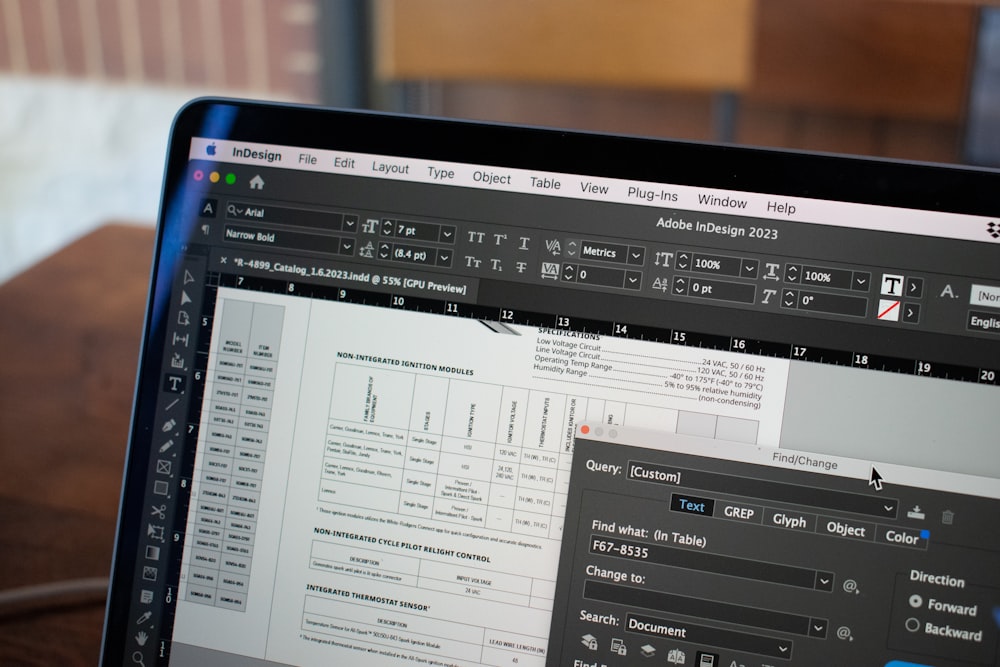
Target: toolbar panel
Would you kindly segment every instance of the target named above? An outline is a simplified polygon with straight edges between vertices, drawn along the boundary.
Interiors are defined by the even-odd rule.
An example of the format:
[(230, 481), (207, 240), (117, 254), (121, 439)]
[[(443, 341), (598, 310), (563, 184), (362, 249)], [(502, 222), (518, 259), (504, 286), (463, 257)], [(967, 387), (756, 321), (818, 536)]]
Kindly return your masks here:
[[(657, 300), (682, 301), (801, 317), (948, 334), (992, 338), (1000, 333), (1000, 300), (980, 298), (1000, 290), (982, 279), (931, 272), (910, 267), (837, 262), (822, 257), (735, 250), (731, 242), (718, 247), (591, 234), (578, 236), (559, 231), (462, 219), (397, 214), (393, 211), (293, 206), (257, 200), (202, 198), (193, 204), (201, 221), (204, 240), (262, 250), (333, 255), (358, 265), (411, 265), (419, 269), (514, 282), (647, 296)], [(777, 227), (750, 228), (757, 237), (779, 234)]]

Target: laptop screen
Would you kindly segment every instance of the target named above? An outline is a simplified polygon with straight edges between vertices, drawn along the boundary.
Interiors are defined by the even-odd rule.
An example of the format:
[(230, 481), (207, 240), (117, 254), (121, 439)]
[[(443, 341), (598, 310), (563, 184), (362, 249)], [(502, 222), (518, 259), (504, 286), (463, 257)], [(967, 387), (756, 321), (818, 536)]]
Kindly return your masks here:
[(102, 657), (107, 665), (606, 665), (995, 665), (1000, 594), (1000, 457), (995, 449), (1000, 425), (1000, 227), (992, 172), (203, 99), (181, 110), (171, 137)]

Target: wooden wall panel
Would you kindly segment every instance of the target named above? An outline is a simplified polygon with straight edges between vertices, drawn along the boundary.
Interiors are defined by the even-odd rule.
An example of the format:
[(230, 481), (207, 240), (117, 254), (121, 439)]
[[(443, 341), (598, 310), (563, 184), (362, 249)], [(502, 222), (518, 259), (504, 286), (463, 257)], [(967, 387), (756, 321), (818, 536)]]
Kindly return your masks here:
[(651, 90), (616, 90), (571, 86), (556, 86), (536, 84), (478, 83), (446, 83), (434, 91), (434, 113), (446, 116), (640, 135), (698, 139), (711, 139), (712, 100), (711, 95), (699, 93), (675, 93)]
[(744, 88), (748, 80), (752, 52), (753, 6), (752, 0), (632, 0), (626, 3), (597, 0), (505, 0), (501, 2), (469, 2), (465, 0), (383, 0), (376, 5), (376, 75), (391, 80), (457, 80), (539, 82), (707, 90)]
[(754, 75), (748, 98), (773, 104), (785, 104), (796, 107), (881, 116), (955, 122), (964, 112), (977, 8), (971, 3), (879, 0), (758, 0), (757, 33)]

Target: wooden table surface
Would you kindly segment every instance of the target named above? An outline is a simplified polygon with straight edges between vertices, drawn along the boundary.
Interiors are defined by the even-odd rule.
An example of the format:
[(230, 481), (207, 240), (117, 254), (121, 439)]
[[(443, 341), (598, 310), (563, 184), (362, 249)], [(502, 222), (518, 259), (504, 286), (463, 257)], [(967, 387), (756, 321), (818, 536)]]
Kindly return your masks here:
[[(0, 589), (82, 577), (107, 577), (109, 569), (154, 235), (151, 229), (110, 224), (83, 238), (0, 286), (0, 560)], [(31, 614), (0, 614), (0, 665), (96, 665), (103, 621), (103, 604), (79, 604)]]

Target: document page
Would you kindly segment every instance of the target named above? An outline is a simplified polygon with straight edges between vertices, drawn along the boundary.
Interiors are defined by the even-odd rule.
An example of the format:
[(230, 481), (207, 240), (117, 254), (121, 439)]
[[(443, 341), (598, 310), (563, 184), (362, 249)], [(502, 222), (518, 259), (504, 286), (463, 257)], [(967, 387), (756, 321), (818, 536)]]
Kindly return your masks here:
[[(577, 423), (641, 427), (776, 447), (784, 403), (788, 361), (557, 329), (535, 328), (408, 311), (219, 288), (174, 640), (281, 662), (322, 665), (336, 659), (359, 665), (398, 662), (437, 665), (544, 665)], [(248, 526), (246, 492), (235, 467), (226, 486), (210, 472), (219, 448), (213, 442), (213, 405), (232, 373), (231, 357), (241, 330), (247, 333), (251, 353), (262, 339), (276, 354), (264, 412), (256, 413), (259, 457), (248, 466), (255, 477), (253, 536), (238, 554), (225, 538), (235, 523)], [(213, 571), (211, 544), (195, 543), (211, 517), (220, 517), (223, 538)], [(199, 502), (218, 507), (221, 492), (228, 500), (221, 514), (198, 510)], [(227, 576), (227, 564), (242, 567), (240, 580)], [(237, 428), (235, 447), (250, 430)]]

